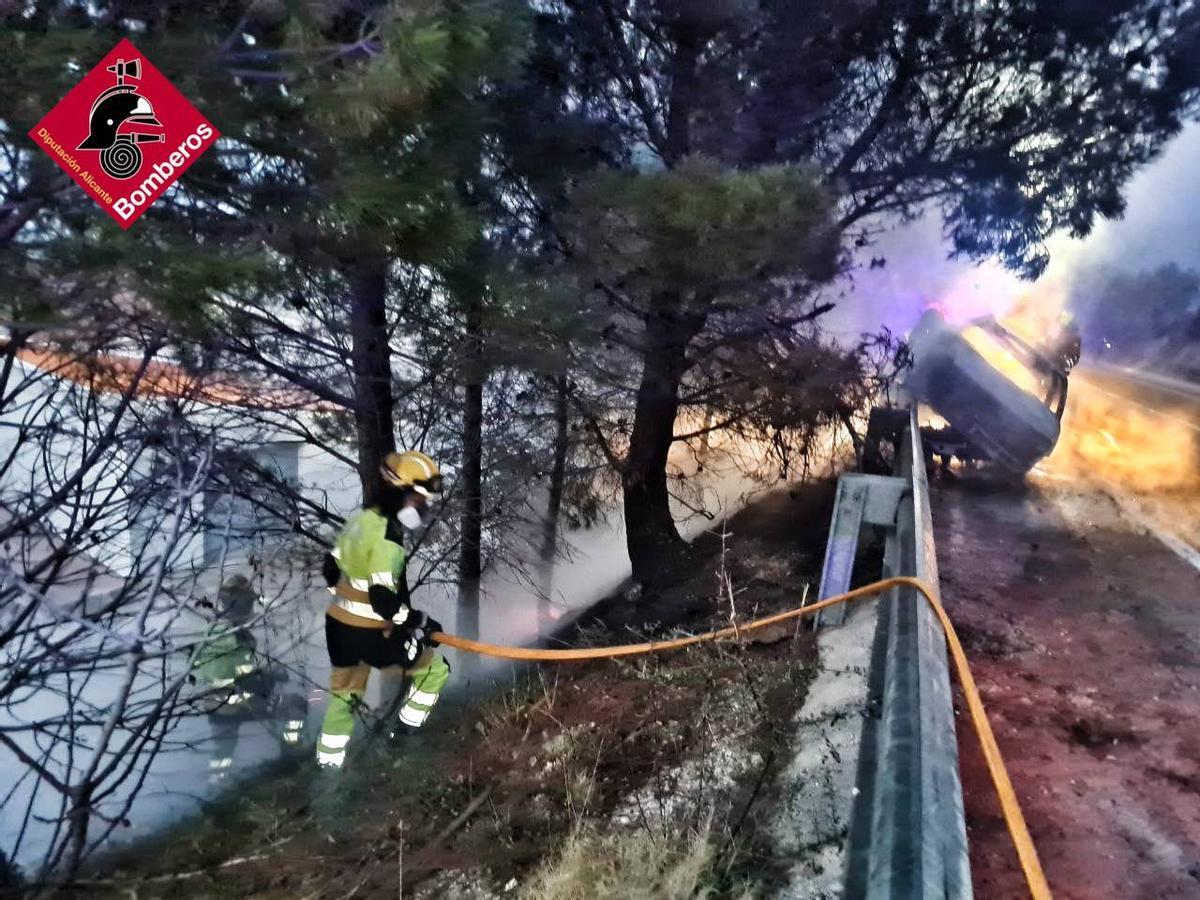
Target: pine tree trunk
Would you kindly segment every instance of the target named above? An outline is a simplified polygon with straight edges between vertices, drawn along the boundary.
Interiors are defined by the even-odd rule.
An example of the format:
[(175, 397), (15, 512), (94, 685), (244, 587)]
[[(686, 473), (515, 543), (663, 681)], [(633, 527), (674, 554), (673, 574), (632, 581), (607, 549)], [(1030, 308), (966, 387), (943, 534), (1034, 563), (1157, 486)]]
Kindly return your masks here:
[(670, 512), (666, 472), (668, 454), (673, 440), (675, 421), (679, 405), (679, 387), (687, 367), (686, 352), (688, 345), (703, 324), (703, 319), (678, 314), (679, 297), (660, 297), (656, 313), (647, 318), (642, 377), (637, 395), (632, 436), (623, 476), (624, 509), (628, 548), (635, 580), (644, 585), (654, 585), (686, 547), (676, 529)]
[[(683, 299), (675, 292), (664, 292), (654, 297), (646, 323), (642, 376), (636, 399), (633, 430), (625, 467), (622, 474), (627, 545), (635, 581), (650, 587), (670, 578), (671, 564), (679, 560), (686, 545), (677, 532), (670, 511), (666, 467), (679, 405), (679, 386), (687, 367), (686, 352), (690, 342), (704, 325), (704, 317), (682, 314)], [(676, 47), (671, 66), (671, 87), (665, 122), (665, 143), (658, 148), (668, 167), (673, 167), (691, 151), (691, 124), (699, 48), (697, 36), (688, 29), (678, 29), (675, 34)]]
[(555, 419), (556, 427), (553, 460), (548, 489), (548, 500), (539, 565), (539, 596), (537, 616), (540, 634), (547, 635), (553, 631), (554, 623), (550, 607), (550, 598), (553, 587), (553, 576), (558, 540), (558, 526), (565, 483), (565, 471), (569, 445), (568, 382), (566, 375), (555, 379)]
[(556, 427), (553, 462), (550, 476), (548, 501), (541, 553), (542, 560), (553, 560), (557, 546), (558, 523), (563, 495), (569, 435), (567, 378), (563, 376), (556, 379), (555, 414)]
[(481, 574), (481, 543), (483, 508), (482, 498), (483, 396), (485, 375), (482, 356), (482, 317), (478, 298), (473, 298), (467, 302), (464, 359), (465, 383), (463, 417), (463, 462), (461, 476), (462, 507), (461, 520), (461, 542), (459, 560), (459, 604), (457, 622), (459, 633), (466, 637), (477, 638), (479, 633), (479, 586)]
[(351, 358), (354, 377), (355, 421), (358, 443), (358, 469), (365, 504), (375, 502), (380, 485), (379, 468), (385, 456), (396, 449), (393, 424), (393, 399), (386, 308), (386, 261), (381, 258), (355, 262), (346, 273), (350, 285), (351, 315)]

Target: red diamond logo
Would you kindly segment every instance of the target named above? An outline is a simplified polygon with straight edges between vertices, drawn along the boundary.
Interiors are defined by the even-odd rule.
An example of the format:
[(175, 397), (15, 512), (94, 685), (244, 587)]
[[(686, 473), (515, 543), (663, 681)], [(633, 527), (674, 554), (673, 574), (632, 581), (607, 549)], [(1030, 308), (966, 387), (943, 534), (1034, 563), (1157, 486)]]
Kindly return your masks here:
[(131, 226), (220, 135), (189, 101), (127, 40), (122, 40), (29, 132), (29, 136), (123, 228)]

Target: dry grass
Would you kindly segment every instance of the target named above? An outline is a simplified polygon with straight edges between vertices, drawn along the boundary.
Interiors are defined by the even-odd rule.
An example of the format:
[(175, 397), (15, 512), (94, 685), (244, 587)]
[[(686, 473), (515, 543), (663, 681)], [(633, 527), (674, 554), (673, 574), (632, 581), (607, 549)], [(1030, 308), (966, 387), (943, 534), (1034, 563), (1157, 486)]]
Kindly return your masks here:
[(610, 898), (625, 900), (679, 900), (712, 896), (712, 892), (705, 884), (709, 880), (715, 854), (706, 832), (656, 834), (645, 828), (604, 834), (586, 825), (574, 831), (560, 851), (539, 869), (525, 886), (522, 895), (533, 900), (604, 900)]

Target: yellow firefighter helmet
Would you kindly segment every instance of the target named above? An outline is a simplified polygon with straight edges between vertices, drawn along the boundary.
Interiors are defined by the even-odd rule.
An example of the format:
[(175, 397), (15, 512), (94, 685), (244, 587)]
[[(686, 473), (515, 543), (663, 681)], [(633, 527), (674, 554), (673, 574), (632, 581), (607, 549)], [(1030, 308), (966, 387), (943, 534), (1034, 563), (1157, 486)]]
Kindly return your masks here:
[(388, 453), (380, 469), (381, 475), (386, 483), (395, 487), (409, 487), (425, 497), (442, 494), (443, 479), (438, 467), (432, 458), (419, 451), (405, 451)]

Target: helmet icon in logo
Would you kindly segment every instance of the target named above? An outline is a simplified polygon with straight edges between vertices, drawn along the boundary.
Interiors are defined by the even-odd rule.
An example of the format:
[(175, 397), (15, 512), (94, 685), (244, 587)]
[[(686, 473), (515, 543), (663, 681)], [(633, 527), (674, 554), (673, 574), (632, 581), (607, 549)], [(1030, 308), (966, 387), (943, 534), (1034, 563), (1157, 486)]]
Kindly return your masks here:
[(163, 132), (151, 133), (138, 130), (137, 126), (163, 129), (161, 123), (155, 118), (153, 109), (148, 99), (138, 93), (135, 85), (127, 83), (126, 79), (139, 80), (142, 74), (139, 60), (120, 59), (106, 70), (117, 75), (117, 84), (103, 91), (93, 103), (89, 120), (89, 134), (77, 150), (100, 150), (100, 166), (106, 174), (115, 179), (126, 179), (136, 174), (142, 165), (143, 157), (138, 144), (166, 140)]

